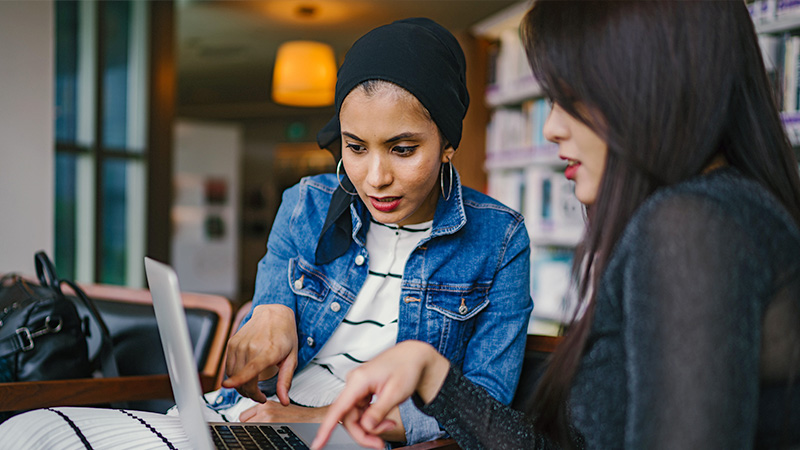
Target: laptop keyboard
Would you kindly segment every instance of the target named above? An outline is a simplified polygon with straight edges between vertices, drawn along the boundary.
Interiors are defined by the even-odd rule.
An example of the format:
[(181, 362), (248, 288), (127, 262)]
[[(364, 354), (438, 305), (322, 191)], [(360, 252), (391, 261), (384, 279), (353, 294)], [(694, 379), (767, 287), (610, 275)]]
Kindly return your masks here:
[(212, 433), (213, 442), (217, 449), (242, 449), (246, 450), (275, 449), (279, 450), (302, 449), (308, 449), (301, 439), (287, 426), (278, 426), (262, 424), (240, 425), (215, 424), (210, 426)]

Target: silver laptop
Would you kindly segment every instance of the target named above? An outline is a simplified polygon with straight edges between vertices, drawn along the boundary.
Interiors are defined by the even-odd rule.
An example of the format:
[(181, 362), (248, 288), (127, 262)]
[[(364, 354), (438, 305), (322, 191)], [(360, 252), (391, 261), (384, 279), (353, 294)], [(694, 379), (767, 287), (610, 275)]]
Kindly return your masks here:
[[(176, 272), (169, 266), (145, 256), (145, 269), (152, 297), (158, 326), (173, 391), (181, 423), (193, 449), (202, 450), (235, 448), (256, 449), (279, 449), (309, 448), (319, 427), (318, 423), (258, 423), (206, 422), (203, 413), (204, 406), (197, 367), (192, 354), (190, 336), (183, 307)], [(361, 448), (340, 426), (335, 429), (326, 448), (340, 450)]]

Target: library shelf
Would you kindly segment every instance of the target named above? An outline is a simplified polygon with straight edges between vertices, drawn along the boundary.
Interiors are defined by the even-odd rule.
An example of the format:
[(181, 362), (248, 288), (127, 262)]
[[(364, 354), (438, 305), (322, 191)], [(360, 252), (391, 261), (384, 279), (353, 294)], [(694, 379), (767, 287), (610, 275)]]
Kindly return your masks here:
[(509, 150), (501, 152), (487, 154), (485, 165), (486, 170), (509, 169), (520, 168), (531, 165), (537, 165), (550, 166), (554, 168), (562, 168), (566, 167), (566, 163), (557, 156), (558, 146), (552, 143), (550, 144), (539, 145), (521, 149)]
[(511, 82), (507, 85), (492, 85), (486, 88), (485, 101), (488, 107), (495, 108), (502, 106), (520, 104), (529, 99), (541, 97), (542, 93), (541, 86), (532, 75)]
[(758, 21), (754, 23), (756, 32), (758, 34), (779, 34), (800, 28), (800, 14), (792, 14), (787, 16), (763, 21)]
[(582, 207), (574, 196), (574, 186), (562, 173), (567, 164), (558, 157), (558, 145), (547, 141), (542, 134), (542, 128), (550, 110), (550, 103), (543, 98), (542, 88), (531, 72), (519, 35), (520, 21), (532, 4), (532, 0), (523, 0), (472, 27), (473, 34), (489, 42), (488, 51), (489, 84), (485, 90), (484, 102), (492, 114), (487, 126), (486, 158), (483, 164), (489, 179), (488, 194), (523, 214), (531, 243), (531, 295), (535, 304), (528, 330), (529, 334), (557, 334), (561, 322), (570, 318), (571, 304), (568, 293), (572, 255), (583, 234), (584, 227)]

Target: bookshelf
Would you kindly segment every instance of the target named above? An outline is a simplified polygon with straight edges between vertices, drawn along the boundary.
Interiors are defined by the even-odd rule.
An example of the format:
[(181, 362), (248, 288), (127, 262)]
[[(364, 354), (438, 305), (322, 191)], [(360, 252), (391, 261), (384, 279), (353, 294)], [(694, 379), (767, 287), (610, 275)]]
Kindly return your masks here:
[(781, 111), (781, 118), (790, 140), (796, 151), (800, 145), (800, 2), (793, 0), (753, 0), (746, 3), (754, 23), (766, 68), (773, 84)]
[(489, 42), (487, 76), (488, 83), (485, 90), (484, 102), (491, 114), (487, 127), (485, 168), (488, 176), (488, 194), (524, 215), (531, 241), (531, 294), (535, 304), (528, 330), (529, 334), (556, 334), (563, 321), (570, 317), (568, 288), (573, 254), (584, 230), (583, 208), (574, 196), (574, 185), (564, 177), (565, 163), (557, 157), (558, 146), (547, 141), (542, 134), (542, 128), (550, 110), (550, 104), (545, 100), (540, 86), (531, 73), (519, 34), (519, 22), (533, 3), (527, 0), (521, 1), (475, 25), (472, 29), (472, 34)]

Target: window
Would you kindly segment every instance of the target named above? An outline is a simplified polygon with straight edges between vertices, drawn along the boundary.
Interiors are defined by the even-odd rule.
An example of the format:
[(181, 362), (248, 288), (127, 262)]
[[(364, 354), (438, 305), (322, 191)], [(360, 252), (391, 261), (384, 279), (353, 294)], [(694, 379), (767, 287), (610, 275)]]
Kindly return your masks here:
[(57, 1), (55, 5), (56, 60), (55, 67), (55, 149), (56, 155), (55, 194), (55, 261), (60, 275), (83, 282), (96, 282), (143, 287), (144, 281), (142, 260), (145, 250), (146, 198), (147, 87), (148, 2), (134, 1)]

